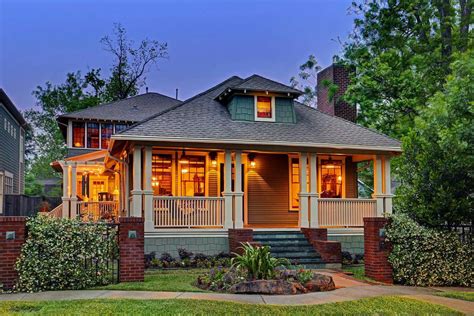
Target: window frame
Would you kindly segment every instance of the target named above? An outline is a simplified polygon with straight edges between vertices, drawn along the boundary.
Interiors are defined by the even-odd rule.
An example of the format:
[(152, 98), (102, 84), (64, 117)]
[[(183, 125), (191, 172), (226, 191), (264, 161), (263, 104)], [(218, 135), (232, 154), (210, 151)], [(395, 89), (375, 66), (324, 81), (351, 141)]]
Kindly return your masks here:
[[(208, 195), (208, 178), (209, 172), (208, 168), (209, 164), (207, 155), (203, 154), (195, 153), (194, 152), (191, 154), (186, 154), (187, 158), (198, 158), (203, 160), (204, 162), (204, 188), (203, 197), (207, 197)], [(183, 164), (179, 163), (179, 156), (177, 156), (176, 159), (177, 168), (178, 176), (178, 181), (177, 185), (179, 194), (179, 196), (186, 197), (196, 197), (195, 195), (191, 196), (187, 196), (183, 189), (183, 175), (182, 170)]]
[[(153, 195), (156, 196), (169, 196), (167, 195), (163, 195), (157, 194), (155, 193), (155, 189), (153, 186), (153, 181), (154, 183), (153, 177), (155, 177), (155, 172), (159, 173), (158, 172), (158, 170), (161, 169), (160, 167), (155, 165), (155, 162), (157, 163), (156, 164), (160, 163), (155, 160), (155, 157), (164, 156), (168, 156), (170, 160), (170, 177), (171, 179), (170, 196), (174, 196), (174, 192), (175, 174), (174, 172), (175, 168), (173, 156), (173, 154), (171, 153), (152, 152), (152, 185)], [(157, 178), (156, 181), (160, 181)]]
[[(346, 156), (341, 157), (337, 156), (331, 156), (332, 160), (337, 161), (341, 161), (341, 176), (342, 174), (341, 198), (339, 199), (345, 199), (346, 197), (346, 172), (345, 174), (346, 166)], [(323, 160), (327, 160), (329, 159), (329, 155), (324, 155), (326, 156), (318, 156), (318, 177), (317, 175), (318, 181), (317, 186), (318, 190), (318, 194), (321, 194), (322, 188), (322, 162)]]
[[(71, 141), (72, 148), (87, 148), (86, 144), (87, 134), (86, 126), (87, 126), (86, 122), (82, 121), (73, 121), (71, 125), (72, 130), (71, 133), (72, 140)], [(75, 127), (73, 126), (76, 124), (82, 124), (83, 132), (83, 145), (81, 146), (76, 146), (75, 143), (75, 135), (74, 131)]]
[[(292, 181), (293, 172), (292, 165), (292, 160), (295, 159), (298, 161), (298, 186), (300, 191), (300, 185), (299, 181), (300, 177), (299, 170), (300, 163), (299, 162), (299, 156), (297, 155), (288, 155), (288, 168), (289, 190), (289, 210), (292, 211), (299, 211), (300, 207), (299, 200), (298, 202), (298, 206), (296, 207), (292, 205), (292, 194), (293, 196)], [(310, 163), (307, 163), (307, 171), (306, 175), (307, 181), (307, 187), (309, 190), (310, 186)]]
[[(274, 96), (262, 95), (255, 95), (254, 98), (254, 117), (255, 121), (274, 122), (276, 121), (276, 113), (275, 98)], [(258, 99), (258, 97), (266, 97), (271, 99), (271, 118), (264, 118), (258, 117), (257, 109), (258, 109), (257, 105)]]

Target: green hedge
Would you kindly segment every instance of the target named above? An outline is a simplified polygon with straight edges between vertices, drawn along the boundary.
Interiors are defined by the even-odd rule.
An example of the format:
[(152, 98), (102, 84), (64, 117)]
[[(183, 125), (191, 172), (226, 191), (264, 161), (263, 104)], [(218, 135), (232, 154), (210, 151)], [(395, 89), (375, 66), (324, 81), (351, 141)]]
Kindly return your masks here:
[(97, 285), (102, 285), (110, 283), (114, 267), (109, 263), (107, 266), (107, 259), (118, 256), (118, 247), (116, 239), (116, 230), (104, 224), (84, 224), (76, 220), (52, 218), (41, 215), (27, 220), (27, 239), (21, 250), (21, 254), (16, 264), (16, 268), (19, 274), (18, 289), (22, 291), (33, 292), (37, 291), (50, 290), (81, 289)]
[(408, 285), (427, 286), (449, 286), (454, 285), (471, 286), (474, 280), (473, 259), (473, 250), (466, 244), (462, 244), (458, 237), (455, 233), (426, 228), (418, 224), (406, 215), (402, 214), (392, 216), (390, 223), (387, 228), (387, 237), (393, 246), (393, 250), (389, 256), (389, 260), (393, 267), (395, 282)]

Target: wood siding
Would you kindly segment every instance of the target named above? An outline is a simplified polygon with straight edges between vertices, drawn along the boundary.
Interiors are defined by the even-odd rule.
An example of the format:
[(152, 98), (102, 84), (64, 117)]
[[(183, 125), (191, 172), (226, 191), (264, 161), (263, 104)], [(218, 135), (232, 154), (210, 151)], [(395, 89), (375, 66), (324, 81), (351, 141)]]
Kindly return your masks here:
[(357, 198), (358, 196), (357, 172), (357, 163), (352, 162), (352, 157), (346, 157), (345, 172), (346, 194), (346, 198)]
[(216, 170), (209, 170), (208, 181), (208, 196), (212, 197), (216, 197), (220, 196), (219, 192), (218, 179), (218, 174)]
[(259, 154), (255, 157), (256, 167), (253, 169), (249, 169), (247, 176), (248, 176), (248, 225), (255, 225), (296, 226), (298, 223), (298, 212), (289, 211), (289, 186), (288, 155), (271, 155)]

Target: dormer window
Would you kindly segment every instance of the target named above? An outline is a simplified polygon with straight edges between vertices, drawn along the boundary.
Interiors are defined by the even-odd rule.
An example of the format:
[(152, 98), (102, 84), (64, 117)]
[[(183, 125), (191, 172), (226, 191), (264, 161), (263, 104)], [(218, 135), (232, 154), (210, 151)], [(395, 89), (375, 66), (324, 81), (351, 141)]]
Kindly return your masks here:
[(84, 123), (80, 122), (73, 122), (72, 125), (73, 131), (72, 129), (72, 134), (73, 142), (72, 140), (73, 147), (79, 148), (83, 148), (85, 143), (85, 128)]
[(275, 121), (275, 101), (274, 97), (266, 96), (255, 96), (255, 120), (258, 121)]

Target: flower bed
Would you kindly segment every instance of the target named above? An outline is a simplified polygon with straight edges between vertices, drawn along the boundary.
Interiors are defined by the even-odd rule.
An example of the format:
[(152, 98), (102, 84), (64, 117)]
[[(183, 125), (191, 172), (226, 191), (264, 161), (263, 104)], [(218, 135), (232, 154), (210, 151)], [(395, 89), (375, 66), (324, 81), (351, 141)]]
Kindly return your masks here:
[(145, 256), (145, 267), (151, 269), (178, 269), (201, 268), (224, 267), (230, 267), (231, 261), (231, 257), (229, 253), (222, 252), (214, 256), (210, 256), (200, 253), (194, 254), (183, 248), (178, 249), (179, 258), (175, 258), (166, 252), (157, 257), (155, 253), (150, 253)]

